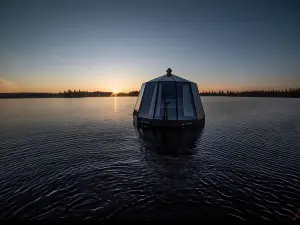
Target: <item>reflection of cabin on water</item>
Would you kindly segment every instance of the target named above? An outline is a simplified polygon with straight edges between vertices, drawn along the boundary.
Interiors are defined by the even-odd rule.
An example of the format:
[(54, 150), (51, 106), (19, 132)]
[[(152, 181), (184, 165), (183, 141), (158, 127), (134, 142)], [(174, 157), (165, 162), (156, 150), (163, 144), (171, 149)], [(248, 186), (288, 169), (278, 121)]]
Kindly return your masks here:
[(196, 125), (204, 122), (205, 116), (197, 85), (197, 84), (184, 79), (172, 74), (172, 70), (169, 68), (166, 74), (143, 84), (140, 91), (133, 114), (135, 121), (138, 124), (144, 126), (177, 126)]
[(156, 153), (160, 155), (174, 155), (172, 156), (194, 154), (197, 146), (201, 138), (204, 128), (204, 123), (202, 126), (192, 127), (187, 127), (184, 129), (163, 129), (159, 128), (145, 129), (136, 129), (140, 137), (143, 141), (145, 150), (149, 150)]

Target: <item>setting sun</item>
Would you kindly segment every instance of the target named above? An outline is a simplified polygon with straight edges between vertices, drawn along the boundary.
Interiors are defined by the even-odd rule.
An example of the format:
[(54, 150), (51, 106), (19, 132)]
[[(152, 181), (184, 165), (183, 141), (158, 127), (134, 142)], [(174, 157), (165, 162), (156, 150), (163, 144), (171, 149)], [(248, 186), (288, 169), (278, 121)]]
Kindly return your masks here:
[(113, 91), (112, 96), (116, 96), (119, 92), (117, 89), (113, 89), (112, 93)]

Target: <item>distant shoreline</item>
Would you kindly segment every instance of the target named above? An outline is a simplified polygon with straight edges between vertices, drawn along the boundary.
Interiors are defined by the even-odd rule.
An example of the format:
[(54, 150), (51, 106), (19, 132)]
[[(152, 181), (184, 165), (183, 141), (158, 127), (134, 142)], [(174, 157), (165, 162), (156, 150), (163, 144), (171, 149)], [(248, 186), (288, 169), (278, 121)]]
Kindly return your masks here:
[[(288, 99), (296, 99), (300, 98), (299, 96), (295, 97), (283, 97), (285, 96), (280, 97), (264, 96), (220, 96), (216, 95), (212, 96), (205, 95), (205, 96), (202, 95), (202, 97), (229, 97), (238, 98), (238, 97), (245, 98), (267, 98)], [(21, 97), (5, 97), (7, 98), (0, 97), (0, 101), (2, 98), (3, 100), (8, 99), (62, 99), (66, 97)], [(73, 97), (68, 99), (71, 99), (88, 98), (102, 98), (106, 96), (97, 96), (95, 97)], [(138, 97), (136, 96), (110, 96), (113, 97)]]
[[(99, 97), (97, 98), (108, 97), (139, 97), (137, 96), (121, 95), (123, 96), (93, 96), (75, 97), (70, 97), (54, 96), (40, 97), (42, 96), (26, 97), (25, 96), (23, 97), (2, 97), (1, 95), (0, 99), (31, 99), (36, 98), (40, 99), (45, 98), (68, 98), (66, 99), (75, 98), (75, 99), (82, 98), (94, 98)], [(300, 96), (255, 96), (231, 95), (233, 96), (227, 95), (202, 95), (200, 94), (201, 97), (235, 97), (252, 98), (300, 98)]]
[[(26, 99), (39, 98), (37, 99), (46, 98), (77, 98), (75, 99), (81, 98), (102, 97), (139, 97), (137, 96), (127, 95), (123, 95), (121, 96), (90, 96), (76, 97), (72, 97), (54, 96), (21, 96), (8, 96), (6, 97), (0, 96), (0, 99)], [(204, 95), (200, 94), (201, 97), (239, 97), (248, 98), (252, 97), (257, 98), (300, 98), (300, 95), (296, 96), (254, 96), (236, 95)], [(1, 92), (0, 94), (1, 96)]]
[[(111, 97), (115, 96), (122, 97), (137, 97), (139, 93), (138, 91), (122, 92), (115, 94), (112, 92), (102, 92), (98, 91), (92, 92), (76, 90), (72, 91), (70, 90), (65, 92), (53, 93), (39, 93), (29, 92), (7, 93), (0, 93), (0, 99), (13, 99), (36, 98), (73, 98), (96, 97)], [(198, 93), (202, 96), (213, 96), (236, 97), (263, 97), (286, 98), (300, 98), (300, 88), (291, 88), (283, 90), (270, 90), (272, 91), (267, 90), (255, 91), (239, 91), (241, 92), (225, 91), (227, 92), (221, 91), (216, 92), (214, 91), (204, 92)]]

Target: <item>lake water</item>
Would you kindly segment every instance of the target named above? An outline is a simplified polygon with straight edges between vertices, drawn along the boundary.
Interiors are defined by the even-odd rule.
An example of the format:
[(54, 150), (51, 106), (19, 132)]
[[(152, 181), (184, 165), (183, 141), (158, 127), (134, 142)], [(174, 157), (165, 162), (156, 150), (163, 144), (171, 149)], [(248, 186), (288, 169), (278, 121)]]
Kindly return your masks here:
[[(203, 131), (185, 134), (170, 132), (170, 136), (162, 131), (148, 132), (139, 131), (133, 127), (132, 113), (136, 98), (132, 97), (112, 97), (106, 98), (54, 99), (14, 99), (0, 100), (0, 219), (55, 219), (62, 218), (85, 219), (220, 219), (247, 219), (292, 220), (300, 207), (300, 99), (207, 97), (202, 97), (207, 122)], [(168, 139), (170, 145), (165, 144)]]

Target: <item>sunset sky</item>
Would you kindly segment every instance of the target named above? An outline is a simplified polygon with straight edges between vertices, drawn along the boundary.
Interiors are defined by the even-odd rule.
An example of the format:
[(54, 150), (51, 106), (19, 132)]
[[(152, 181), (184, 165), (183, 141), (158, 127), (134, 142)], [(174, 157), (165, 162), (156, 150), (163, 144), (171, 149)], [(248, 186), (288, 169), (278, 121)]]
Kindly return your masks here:
[(151, 0), (81, 0), (39, 0), (35, 1), (27, 0), (0, 0), (0, 92), (28, 91), (37, 92), (56, 92), (72, 89), (108, 91), (125, 91), (138, 90), (142, 83), (164, 74), (168, 67), (172, 68), (174, 74), (197, 83), (200, 90), (221, 89), (250, 89), (300, 87), (300, 6), (299, 1), (253, 0), (221, 0), (193, 1), (183, 0), (179, 1)]

